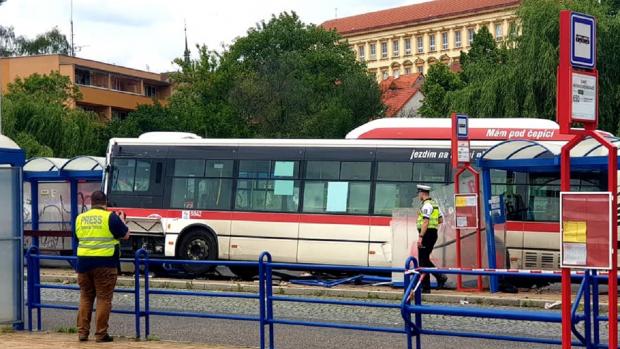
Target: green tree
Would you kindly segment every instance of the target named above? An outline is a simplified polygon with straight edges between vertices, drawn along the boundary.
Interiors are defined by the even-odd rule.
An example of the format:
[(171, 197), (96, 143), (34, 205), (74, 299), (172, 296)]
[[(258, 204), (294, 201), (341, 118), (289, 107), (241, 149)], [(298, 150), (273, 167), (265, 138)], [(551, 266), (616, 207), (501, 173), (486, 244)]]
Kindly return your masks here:
[(604, 1), (600, 4), (594, 0), (560, 2), (553, 0), (524, 0), (517, 12), (521, 35), (511, 39), (505, 46), (496, 47), (490, 34), (483, 28), (476, 36), (470, 52), (462, 55), (462, 71), (459, 75), (464, 84), (459, 88), (423, 102), (428, 110), (442, 109), (446, 104), (449, 111), (465, 112), (474, 117), (533, 117), (555, 119), (556, 93), (556, 76), (559, 59), (559, 14), (562, 9), (569, 9), (594, 15), (597, 19), (598, 49), (600, 128), (616, 133), (620, 119), (620, 68), (616, 63), (620, 58), (620, 18), (617, 14), (618, 5), (615, 1)]
[(17, 36), (12, 27), (0, 26), (0, 57), (36, 55), (49, 54), (69, 54), (70, 50), (70, 45), (65, 35), (60, 32), (58, 28), (55, 27), (45, 33), (37, 35), (34, 39), (29, 39), (23, 36)]
[(419, 112), (425, 117), (447, 117), (450, 112), (450, 106), (449, 101), (446, 97), (447, 93), (463, 88), (463, 83), (459, 75), (451, 71), (449, 67), (442, 63), (438, 63), (430, 67), (421, 90), (425, 97)]
[(178, 88), (165, 109), (169, 113), (167, 122), (175, 122), (175, 126), (166, 128), (182, 129), (210, 137), (342, 137), (352, 128), (375, 117), (380, 117), (383, 112), (379, 88), (373, 77), (369, 76), (364, 65), (357, 62), (347, 43), (335, 32), (301, 22), (296, 14), (283, 13), (248, 30), (247, 35), (238, 39), (226, 50), (220, 54), (208, 50), (203, 46), (199, 47), (199, 59), (187, 63), (180, 59), (175, 61), (181, 68), (180, 72), (170, 75)]
[(56, 54), (64, 54), (66, 55), (70, 53), (70, 45), (65, 35), (61, 33), (56, 26), (49, 31), (38, 35), (33, 39), (28, 39), (24, 37), (20, 37), (16, 39), (17, 50), (16, 51), (17, 55), (33, 55)]
[(321, 27), (302, 23), (296, 14), (283, 13), (250, 29), (245, 37), (239, 38), (222, 57), (220, 63), (223, 70), (234, 73), (233, 85), (227, 100), (251, 126), (256, 135), (262, 137), (343, 137), (347, 131), (371, 119), (382, 115), (383, 109), (378, 86), (372, 77), (367, 74), (365, 66), (356, 61), (354, 54), (349, 47), (335, 31), (327, 31)]
[(24, 79), (19, 78), (14, 82), (8, 85), (7, 93), (3, 96), (2, 113), (4, 133), (15, 140), (26, 152), (28, 157), (39, 156), (49, 156), (70, 157), (78, 155), (102, 155), (105, 149), (104, 124), (99, 121), (96, 114), (84, 111), (78, 108), (74, 109), (70, 107), (80, 96), (79, 92), (66, 76), (60, 75), (57, 71), (47, 75), (36, 74)]

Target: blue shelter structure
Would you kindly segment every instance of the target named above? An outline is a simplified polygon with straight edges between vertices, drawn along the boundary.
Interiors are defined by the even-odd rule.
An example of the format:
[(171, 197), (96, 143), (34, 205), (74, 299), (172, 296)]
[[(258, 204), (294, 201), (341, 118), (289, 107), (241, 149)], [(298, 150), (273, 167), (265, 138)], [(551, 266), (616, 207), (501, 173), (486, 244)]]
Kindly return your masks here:
[[(507, 140), (490, 148), (482, 154), (478, 161), (478, 165), (482, 173), (483, 207), (486, 224), (486, 245), (489, 268), (497, 268), (496, 253), (495, 228), (492, 220), (490, 199), (493, 194), (491, 172), (495, 170), (500, 170), (527, 173), (541, 173), (556, 174), (559, 180), (560, 174), (560, 155), (562, 146), (565, 142), (549, 141), (539, 142), (528, 140)], [(571, 173), (585, 173), (599, 171), (603, 173), (602, 178), (606, 179), (608, 161), (607, 156), (608, 150), (593, 138), (588, 138), (576, 146), (571, 152)], [(498, 281), (492, 277), (490, 284), (491, 291), (496, 293), (499, 289)], [(606, 136), (612, 143), (620, 145), (620, 138)]]
[(18, 145), (6, 136), (0, 135), (0, 223), (0, 272), (0, 320), (0, 324), (11, 325), (17, 329), (23, 329), (24, 323), (23, 311), (24, 307), (23, 250), (22, 175), (22, 170), (25, 160), (25, 155)]
[[(94, 190), (100, 189), (105, 159), (100, 157), (84, 156), (79, 156), (71, 159), (49, 158), (32, 158), (24, 165), (24, 181), (30, 184), (30, 202), (31, 210), (29, 235), (33, 237), (32, 246), (39, 247), (39, 236), (72, 237), (76, 217), (88, 208), (87, 196)], [(41, 214), (47, 206), (55, 206), (61, 217), (57, 221), (41, 220)], [(61, 192), (57, 197), (51, 197), (51, 203), (40, 203), (42, 191), (49, 195), (50, 190), (57, 190)], [(76, 241), (72, 238), (72, 252), (76, 251)], [(69, 209), (64, 208), (66, 198), (69, 202)], [(68, 213), (68, 220), (64, 218), (64, 212)], [(66, 193), (68, 197), (63, 197), (61, 193)], [(61, 227), (61, 229), (53, 229), (53, 227)], [(45, 188), (55, 186), (55, 189)]]

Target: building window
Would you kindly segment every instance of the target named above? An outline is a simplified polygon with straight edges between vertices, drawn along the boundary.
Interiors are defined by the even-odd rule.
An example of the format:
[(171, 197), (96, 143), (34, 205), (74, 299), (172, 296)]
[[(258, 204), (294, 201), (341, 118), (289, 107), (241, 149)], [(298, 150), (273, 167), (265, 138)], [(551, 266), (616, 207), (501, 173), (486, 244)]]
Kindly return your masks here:
[(471, 46), (473, 44), (475, 33), (475, 29), (471, 28), (469, 28), (468, 31), (468, 46)]
[(112, 109), (111, 114), (112, 118), (115, 119), (124, 119), (128, 117), (129, 111), (120, 109)]
[(405, 75), (409, 75), (413, 72), (412, 71), (411, 67), (405, 67), (404, 75), (405, 73)]
[(429, 37), (429, 51), (432, 52), (436, 51), (436, 41), (435, 34), (431, 34)]
[(83, 85), (91, 85), (91, 73), (89, 70), (79, 69), (75, 69), (75, 80), (76, 84)]
[(153, 98), (156, 98), (157, 96), (157, 88), (154, 86), (148, 85), (144, 85), (145, 92), (145, 96)]
[(395, 57), (399, 56), (400, 52), (399, 44), (399, 40), (397, 38), (395, 41), (394, 39), (392, 43), (393, 49), (393, 56)]
[(495, 24), (495, 34), (496, 40), (500, 41), (501, 40), (503, 39), (503, 26), (500, 22), (499, 24)]
[(517, 28), (515, 23), (513, 22), (512, 21), (509, 25), (509, 34), (511, 39), (515, 39), (517, 35)]
[(361, 45), (363, 46), (358, 46), (358, 56), (359, 60), (363, 62), (365, 59), (365, 46)]
[(444, 50), (448, 50), (448, 34), (447, 32), (443, 32), (442, 35), (442, 49)]
[(388, 56), (388, 43), (386, 42), (382, 42), (381, 45), (381, 54), (382, 58), (387, 58)]
[(405, 54), (408, 55), (412, 54), (411, 53), (411, 39), (409, 38), (408, 38), (404, 39)]
[(423, 54), (424, 50), (423, 37), (418, 37), (416, 38), (417, 42), (417, 53), (421, 54), (422, 52)]
[(418, 73), (423, 74), (424, 72), (424, 66), (418, 66), (417, 69)]
[(370, 59), (376, 59), (376, 43), (371, 43), (370, 46)]
[(393, 76), (394, 78), (398, 78), (400, 75), (400, 69), (393, 69)]
[(382, 79), (385, 80), (389, 77), (389, 74), (387, 70), (383, 70), (382, 73)]
[(455, 46), (456, 48), (460, 48), (462, 44), (461, 35), (462, 34), (460, 30), (459, 30), (454, 33), (454, 40)]

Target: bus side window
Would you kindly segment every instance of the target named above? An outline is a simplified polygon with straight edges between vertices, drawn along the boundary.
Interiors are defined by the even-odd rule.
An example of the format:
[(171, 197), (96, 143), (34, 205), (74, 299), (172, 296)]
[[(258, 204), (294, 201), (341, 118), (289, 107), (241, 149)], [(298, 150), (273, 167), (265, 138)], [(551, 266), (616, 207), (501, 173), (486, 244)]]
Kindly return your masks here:
[(312, 161), (307, 161), (303, 204), (303, 211), (313, 213), (335, 213), (368, 214), (370, 199), (370, 185), (371, 163), (367, 162)]
[(235, 210), (259, 211), (276, 212), (297, 212), (299, 204), (300, 182), (297, 178), (299, 171), (299, 161), (292, 161), (280, 160), (276, 161), (264, 160), (239, 160), (239, 175), (237, 181), (237, 186), (235, 196)]

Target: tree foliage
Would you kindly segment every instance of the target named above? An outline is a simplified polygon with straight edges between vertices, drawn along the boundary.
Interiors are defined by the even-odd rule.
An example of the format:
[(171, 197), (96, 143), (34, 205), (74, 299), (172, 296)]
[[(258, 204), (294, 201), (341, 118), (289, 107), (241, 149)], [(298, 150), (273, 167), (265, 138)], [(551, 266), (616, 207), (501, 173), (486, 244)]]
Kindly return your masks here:
[(517, 12), (521, 34), (508, 40), (503, 46), (497, 46), (485, 26), (476, 34), (470, 52), (461, 56), (462, 71), (458, 74), (443, 70), (441, 76), (433, 76), (430, 70), (426, 82), (429, 92), (442, 82), (460, 79), (463, 83), (460, 88), (428, 96), (423, 103), (424, 116), (447, 116), (454, 111), (467, 113), (473, 117), (540, 117), (555, 120), (556, 90), (556, 74), (559, 61), (559, 11), (565, 8), (597, 16), (598, 50), (600, 128), (614, 133), (618, 127), (620, 107), (620, 68), (616, 63), (620, 58), (620, 19), (617, 2), (611, 0), (599, 2), (594, 0), (573, 1), (535, 0), (524, 0)]
[(60, 75), (57, 71), (47, 75), (36, 74), (24, 79), (19, 78), (8, 86), (7, 92), (3, 97), (2, 109), (3, 133), (12, 138), (25, 150), (28, 157), (39, 156), (46, 156), (69, 157), (86, 154), (91, 155), (99, 155), (103, 153), (106, 140), (104, 138), (104, 124), (99, 121), (96, 114), (84, 111), (78, 108), (74, 109), (69, 106), (81, 97), (79, 92), (66, 76)]
[(44, 54), (70, 54), (70, 44), (65, 35), (61, 33), (57, 27), (55, 27), (44, 33), (37, 35), (34, 39), (30, 39), (23, 36), (17, 36), (12, 27), (0, 26), (0, 56), (4, 57), (15, 56), (41, 55)]
[[(144, 108), (130, 115), (125, 121), (119, 122), (120, 128), (124, 122), (134, 134), (155, 129), (191, 131), (206, 137), (296, 137), (341, 138), (351, 129), (383, 113), (383, 106), (380, 99), (380, 91), (374, 78), (367, 74), (365, 66), (357, 62), (347, 43), (334, 31), (327, 31), (321, 27), (305, 24), (294, 14), (283, 13), (248, 30), (247, 35), (239, 38), (221, 53), (210, 51), (205, 46), (198, 46), (198, 59), (187, 62), (181, 59), (174, 61), (181, 67), (180, 71), (170, 76), (177, 89), (166, 106)], [(148, 121), (150, 112), (155, 117)]]

